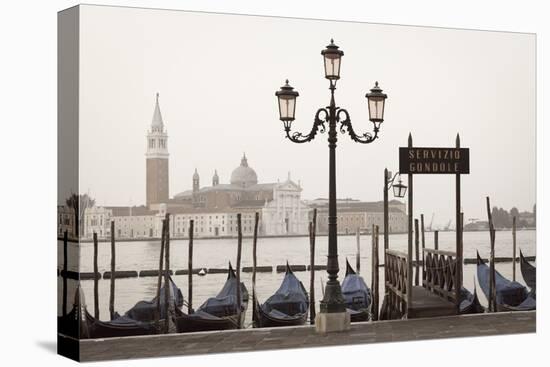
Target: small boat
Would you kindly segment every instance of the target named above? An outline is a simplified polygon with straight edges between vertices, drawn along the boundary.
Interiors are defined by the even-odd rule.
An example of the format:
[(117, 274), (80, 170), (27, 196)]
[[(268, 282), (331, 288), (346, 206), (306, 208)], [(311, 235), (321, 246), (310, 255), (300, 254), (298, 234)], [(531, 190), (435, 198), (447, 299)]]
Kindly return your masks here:
[(81, 339), (115, 337), (137, 335), (147, 335), (155, 333), (154, 323), (149, 323), (133, 320), (125, 316), (117, 316), (115, 320), (105, 322), (95, 319), (87, 310), (80, 285), (76, 290), (75, 299), (72, 310), (66, 315), (58, 318), (58, 332), (62, 334)]
[(370, 308), (372, 300), (371, 293), (363, 278), (357, 274), (346, 258), (346, 274), (341, 287), (348, 312), (350, 312), (351, 322), (368, 321), (370, 317)]
[[(187, 332), (236, 329), (242, 328), (249, 299), (248, 292), (244, 284), (241, 281), (241, 304), (237, 305), (237, 282), (235, 272), (229, 262), (229, 270), (226, 282), (221, 290), (216, 297), (209, 298), (194, 312), (190, 314), (185, 313), (179, 309), (176, 309), (175, 323), (178, 333)], [(239, 307), (241, 314), (239, 325), (238, 313)]]
[[(152, 322), (156, 321), (157, 305), (157, 297), (155, 297), (150, 301), (143, 300), (138, 302), (122, 316), (115, 314), (115, 317), (113, 321), (115, 321), (119, 318), (124, 318), (142, 322)], [(177, 309), (183, 306), (184, 300), (181, 290), (177, 287), (171, 277), (169, 277), (170, 287), (169, 299), (173, 301), (173, 307)], [(165, 299), (165, 288), (163, 284), (160, 289), (159, 295), (160, 299), (160, 320), (164, 320), (166, 318), (164, 305)]]
[[(497, 271), (495, 269), (495, 277), (496, 297), (497, 311), (506, 311), (511, 310), (510, 308), (518, 307), (528, 298), (528, 293), (525, 286), (517, 282), (508, 280)], [(488, 265), (486, 265), (477, 252), (477, 273), (478, 281), (485, 296), (489, 299), (490, 279), (490, 269)]]
[(88, 338), (99, 338), (120, 337), (125, 336), (148, 335), (155, 334), (157, 330), (153, 322), (143, 322), (132, 319), (126, 316), (119, 316), (113, 320), (109, 321), (102, 321), (96, 319), (85, 310), (86, 323), (88, 326)]
[(522, 275), (524, 280), (527, 285), (532, 291), (537, 289), (536, 288), (536, 267), (532, 265), (527, 261), (523, 255), (522, 251), (520, 249), (520, 266)]
[(305, 324), (308, 314), (309, 302), (308, 295), (303, 285), (293, 273), (287, 261), (286, 268), (286, 273), (279, 289), (261, 305), (255, 299), (256, 305), (256, 313), (253, 317), (254, 327), (268, 327), (291, 326), (301, 325)]
[(485, 309), (480, 303), (477, 294), (477, 290), (474, 285), (474, 291), (473, 295), (470, 291), (463, 287), (461, 289), (461, 296), (459, 308), (459, 314), (469, 314), (484, 313)]
[(83, 302), (81, 302), (84, 298), (81, 288), (78, 285), (75, 295), (73, 306), (70, 312), (65, 315), (58, 317), (58, 333), (75, 338), (89, 338), (89, 327), (88, 320), (86, 316), (88, 314), (86, 310)]

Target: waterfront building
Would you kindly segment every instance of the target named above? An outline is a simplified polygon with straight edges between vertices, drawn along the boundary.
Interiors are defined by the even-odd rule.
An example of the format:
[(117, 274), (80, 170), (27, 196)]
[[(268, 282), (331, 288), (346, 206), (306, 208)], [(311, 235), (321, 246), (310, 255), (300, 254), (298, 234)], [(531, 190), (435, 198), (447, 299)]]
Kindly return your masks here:
[(75, 220), (74, 209), (65, 205), (58, 205), (57, 208), (58, 237), (61, 238), (63, 237), (65, 231), (67, 231), (68, 238), (75, 238), (75, 227), (74, 222)]
[(236, 213), (241, 212), (244, 220), (252, 215), (252, 222), (250, 226), (243, 222), (243, 230), (245, 234), (253, 231), (253, 213), (258, 212), (260, 216), (259, 231), (260, 235), (294, 235), (307, 234), (309, 217), (309, 209), (301, 198), (302, 188), (288, 176), (284, 182), (268, 183), (259, 183), (256, 171), (249, 166), (247, 156), (243, 155), (240, 165), (233, 170), (228, 184), (221, 184), (216, 170), (213, 174), (211, 186), (200, 186), (200, 174), (195, 170), (192, 179), (192, 189), (176, 194), (168, 204), (171, 213), (178, 213), (189, 215), (194, 213), (208, 215), (209, 223), (212, 215), (216, 218), (216, 213), (223, 213), (225, 220), (218, 214), (218, 219), (225, 222), (215, 222), (212, 227), (208, 226), (206, 234), (219, 235), (236, 235)]
[[(362, 232), (372, 232), (372, 225), (377, 225), (380, 232), (384, 231), (383, 210), (383, 202), (367, 202), (351, 199), (337, 199), (338, 227), (337, 225), (338, 232), (343, 234), (354, 233), (358, 230)], [(406, 232), (408, 228), (408, 224), (405, 204), (397, 200), (391, 200), (388, 205), (389, 209), (389, 233), (401, 233)], [(328, 233), (328, 199), (318, 199), (307, 202), (311, 208), (317, 208), (318, 212), (317, 217), (317, 233)]]

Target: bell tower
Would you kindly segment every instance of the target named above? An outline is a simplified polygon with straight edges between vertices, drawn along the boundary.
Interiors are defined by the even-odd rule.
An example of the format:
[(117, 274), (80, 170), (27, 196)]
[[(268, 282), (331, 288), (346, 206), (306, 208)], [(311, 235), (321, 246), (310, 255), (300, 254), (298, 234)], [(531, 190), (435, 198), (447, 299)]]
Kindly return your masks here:
[(195, 169), (195, 171), (193, 175), (193, 193), (197, 193), (199, 191), (200, 187), (200, 178), (197, 169)]
[(216, 169), (215, 171), (212, 179), (212, 186), (217, 186), (219, 183), (219, 177)]
[(152, 204), (167, 203), (169, 196), (169, 167), (168, 163), (169, 155), (167, 145), (168, 136), (165, 130), (159, 104), (159, 95), (157, 92), (155, 106), (151, 126), (147, 134), (146, 169), (146, 205), (149, 206)]

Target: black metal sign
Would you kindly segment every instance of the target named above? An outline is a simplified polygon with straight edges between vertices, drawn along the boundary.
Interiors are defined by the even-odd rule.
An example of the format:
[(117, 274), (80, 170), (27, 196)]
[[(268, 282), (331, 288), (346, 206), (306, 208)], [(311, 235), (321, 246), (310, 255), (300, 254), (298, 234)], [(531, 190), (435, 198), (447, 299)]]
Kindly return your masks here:
[(401, 174), (469, 174), (469, 148), (444, 148), (422, 147), (399, 147), (399, 170)]

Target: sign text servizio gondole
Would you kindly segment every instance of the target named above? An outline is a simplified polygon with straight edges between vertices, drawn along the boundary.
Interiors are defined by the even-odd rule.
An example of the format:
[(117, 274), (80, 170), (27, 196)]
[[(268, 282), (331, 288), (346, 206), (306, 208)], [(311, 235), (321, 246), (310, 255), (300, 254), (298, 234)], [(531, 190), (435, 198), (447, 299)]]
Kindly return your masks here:
[(401, 174), (469, 174), (469, 148), (442, 148), (420, 147), (400, 147), (399, 152), (399, 168)]

